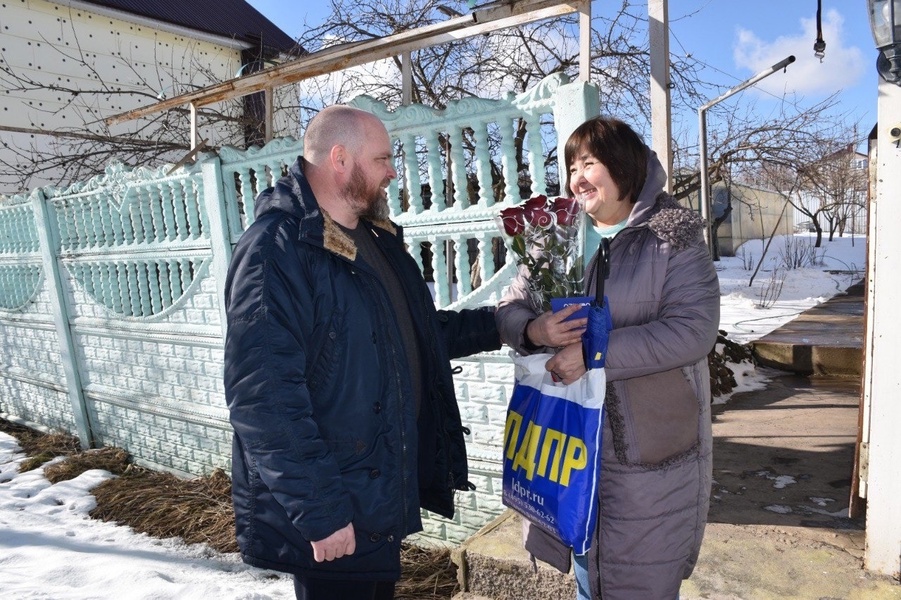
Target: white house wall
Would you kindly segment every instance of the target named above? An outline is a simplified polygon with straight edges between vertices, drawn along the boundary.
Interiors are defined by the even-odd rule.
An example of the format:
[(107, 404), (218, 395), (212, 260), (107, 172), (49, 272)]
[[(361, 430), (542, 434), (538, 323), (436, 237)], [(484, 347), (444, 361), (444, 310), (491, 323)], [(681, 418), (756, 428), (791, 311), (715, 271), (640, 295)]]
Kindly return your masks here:
[[(8, 75), (1, 74), (3, 92), (0, 96), (0, 126), (85, 132), (97, 129), (93, 121), (156, 101), (157, 93), (171, 95), (233, 77), (240, 67), (240, 50), (42, 0), (12, 0), (0, 4), (0, 65), (48, 86), (81, 89), (98, 89), (101, 81), (112, 89), (132, 89), (148, 93), (144, 98), (112, 94), (102, 98), (86, 95), (73, 99), (71, 94), (47, 89), (22, 92), (11, 88)], [(1, 133), (5, 143), (23, 148), (36, 144), (45, 147), (49, 140), (35, 135), (6, 132)], [(201, 134), (213, 144), (233, 137), (233, 132), (218, 132), (202, 129)], [(112, 133), (134, 132), (141, 124), (133, 122), (117, 126)], [(32, 182), (29, 187), (56, 182), (49, 176)], [(185, 115), (185, 143), (189, 139), (188, 121)], [(143, 131), (141, 137), (152, 137), (152, 131)], [(11, 155), (9, 150), (0, 148), (5, 158)], [(5, 190), (0, 187), (0, 194), (21, 191)], [(240, 107), (239, 102), (233, 102), (232, 107)], [(91, 66), (87, 70), (81, 61)]]

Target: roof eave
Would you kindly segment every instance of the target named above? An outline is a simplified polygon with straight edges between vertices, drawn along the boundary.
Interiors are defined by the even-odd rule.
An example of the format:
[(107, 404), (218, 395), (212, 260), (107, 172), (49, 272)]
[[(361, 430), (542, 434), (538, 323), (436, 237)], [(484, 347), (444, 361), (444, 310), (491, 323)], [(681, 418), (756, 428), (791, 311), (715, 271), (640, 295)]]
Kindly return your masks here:
[(52, 0), (56, 3), (80, 10), (114, 18), (174, 34), (184, 36), (236, 50), (244, 50), (255, 46), (249, 42), (233, 38), (218, 35), (186, 27), (108, 7), (79, 0)]

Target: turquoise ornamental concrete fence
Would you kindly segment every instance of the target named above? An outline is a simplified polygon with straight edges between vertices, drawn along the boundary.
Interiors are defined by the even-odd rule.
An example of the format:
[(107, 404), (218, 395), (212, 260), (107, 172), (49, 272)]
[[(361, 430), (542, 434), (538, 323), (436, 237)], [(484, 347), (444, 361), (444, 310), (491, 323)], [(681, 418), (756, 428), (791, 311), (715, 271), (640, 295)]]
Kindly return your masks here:
[[(194, 165), (176, 170), (109, 166), (104, 174), (66, 188), (42, 188), (0, 203), (0, 416), (43, 428), (75, 433), (85, 446), (115, 445), (127, 449), (141, 464), (190, 476), (229, 467), (231, 434), (222, 388), (223, 286), (232, 248), (253, 219), (254, 197), (283, 174), (302, 151), (301, 141), (286, 138), (242, 151), (230, 148), (200, 157)], [(390, 185), (391, 217), (404, 227), (408, 248), (433, 286), (436, 305), (451, 308), (496, 303), (515, 270), (505, 255), (494, 219), (500, 209), (547, 190), (556, 179), (556, 165), (547, 159), (559, 141), (587, 117), (597, 113), (597, 90), (554, 74), (527, 93), (498, 100), (463, 99), (440, 111), (417, 105), (390, 110), (365, 96), (353, 103), (378, 115), (385, 123), (397, 149), (398, 180)], [(464, 421), (475, 492), (459, 493), (456, 521), (426, 517), (426, 538), (459, 543), (501, 511), (499, 484), (502, 433), (513, 370), (504, 351), (457, 361), (456, 387)]]
[(34, 301), (43, 278), (38, 232), (30, 204), (23, 204), (0, 205), (0, 310), (17, 311)]

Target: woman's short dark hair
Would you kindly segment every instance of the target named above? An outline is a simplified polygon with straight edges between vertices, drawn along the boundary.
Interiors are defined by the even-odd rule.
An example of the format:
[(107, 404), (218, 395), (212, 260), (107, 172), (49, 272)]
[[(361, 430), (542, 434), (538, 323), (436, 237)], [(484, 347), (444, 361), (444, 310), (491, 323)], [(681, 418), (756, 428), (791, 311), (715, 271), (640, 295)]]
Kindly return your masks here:
[(565, 144), (564, 155), (566, 167), (566, 190), (570, 183), (569, 168), (582, 153), (587, 152), (603, 164), (607, 169), (623, 197), (634, 203), (644, 185), (647, 174), (647, 151), (645, 145), (637, 133), (625, 123), (617, 119), (598, 116), (585, 121), (570, 136)]

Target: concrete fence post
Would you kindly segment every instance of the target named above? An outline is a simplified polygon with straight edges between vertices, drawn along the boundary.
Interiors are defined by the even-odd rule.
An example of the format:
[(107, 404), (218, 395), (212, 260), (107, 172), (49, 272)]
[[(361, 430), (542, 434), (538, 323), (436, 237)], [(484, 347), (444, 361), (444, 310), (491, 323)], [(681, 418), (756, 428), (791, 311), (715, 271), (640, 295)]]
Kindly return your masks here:
[(226, 197), (222, 173), (221, 162), (218, 157), (210, 157), (202, 164), (203, 184), (203, 198), (210, 224), (210, 238), (212, 258), (211, 273), (216, 281), (218, 302), (221, 320), (223, 343), (227, 326), (225, 306), (225, 284), (228, 268), (232, 254), (231, 237), (226, 208)]
[(57, 253), (58, 244), (53, 232), (52, 216), (42, 191), (39, 187), (32, 193), (31, 198), (39, 240), (44, 272), (60, 349), (60, 357), (65, 374), (67, 394), (72, 408), (74, 422), (81, 447), (85, 449), (92, 447), (94, 441), (86, 405), (75, 347), (69, 321), (69, 316), (62, 281)]

